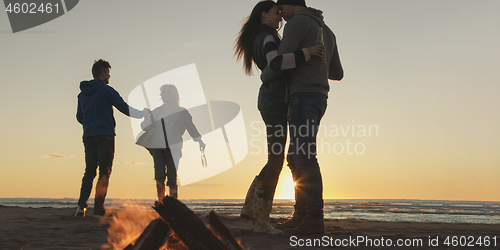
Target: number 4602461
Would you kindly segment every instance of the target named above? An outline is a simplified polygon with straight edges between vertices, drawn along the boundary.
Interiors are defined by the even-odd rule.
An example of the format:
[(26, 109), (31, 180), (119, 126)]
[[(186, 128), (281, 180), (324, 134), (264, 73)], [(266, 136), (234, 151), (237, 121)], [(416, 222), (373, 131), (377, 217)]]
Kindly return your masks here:
[(6, 9), (6, 12), (10, 14), (12, 13), (17, 14), (33, 14), (44, 13), (49, 14), (55, 11), (55, 13), (59, 13), (59, 3), (54, 4), (50, 3), (40, 3), (39, 5), (36, 3), (9, 3), (9, 4)]
[(456, 247), (457, 246), (464, 246), (462, 247), (469, 246), (475, 246), (482, 247), (497, 246), (497, 238), (495, 235), (494, 237), (486, 236), (482, 237), (480, 236), (477, 238), (473, 236), (448, 236), (443, 243), (444, 245)]

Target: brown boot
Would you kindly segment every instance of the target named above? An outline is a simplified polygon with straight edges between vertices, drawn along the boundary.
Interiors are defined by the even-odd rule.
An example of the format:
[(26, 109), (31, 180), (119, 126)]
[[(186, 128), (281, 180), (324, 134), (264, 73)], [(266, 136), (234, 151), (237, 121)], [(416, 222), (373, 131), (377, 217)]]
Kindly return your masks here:
[(178, 197), (178, 187), (169, 187), (170, 191), (169, 189), (169, 197), (171, 197), (177, 199)]
[(302, 221), (298, 227), (291, 229), (286, 229), (282, 232), (286, 235), (306, 235), (321, 234), (325, 234), (325, 231), (323, 218), (316, 218), (309, 214), (302, 220)]
[(245, 203), (242, 208), (241, 212), (240, 217), (251, 220), (253, 219), (253, 214), (254, 198), (256, 186), (257, 187), (261, 188), (262, 182), (256, 175), (247, 192), (247, 194), (245, 199)]
[(292, 229), (300, 225), (300, 224), (305, 216), (304, 215), (300, 215), (296, 212), (294, 212), (292, 218), (291, 218), (285, 222), (275, 224), (274, 228), (276, 229), (283, 230), (289, 228), (287, 229)]
[(160, 203), (164, 200), (162, 199), (165, 198), (165, 194), (166, 188), (164, 183), (157, 180), (156, 179), (157, 194), (158, 200)]

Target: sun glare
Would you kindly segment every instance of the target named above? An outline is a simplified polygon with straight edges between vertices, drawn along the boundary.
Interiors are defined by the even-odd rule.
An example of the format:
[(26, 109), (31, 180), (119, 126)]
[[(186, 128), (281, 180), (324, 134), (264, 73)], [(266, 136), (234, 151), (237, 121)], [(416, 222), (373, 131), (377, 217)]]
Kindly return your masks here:
[(284, 171), (283, 171), (278, 182), (278, 184), (276, 190), (275, 198), (280, 199), (293, 199), (295, 198), (295, 194), (294, 189), (295, 183), (294, 183), (290, 172)]

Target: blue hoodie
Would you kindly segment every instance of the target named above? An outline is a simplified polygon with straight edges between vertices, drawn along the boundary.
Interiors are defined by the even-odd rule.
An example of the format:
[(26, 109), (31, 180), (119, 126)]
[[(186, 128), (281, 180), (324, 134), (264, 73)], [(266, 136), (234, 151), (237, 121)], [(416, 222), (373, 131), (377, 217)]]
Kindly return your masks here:
[(113, 110), (112, 106), (115, 106), (119, 111), (128, 116), (136, 118), (143, 118), (143, 112), (129, 106), (122, 98), (116, 90), (101, 80), (92, 80), (90, 81), (82, 81), (80, 84), (80, 88), (81, 92), (78, 96), (78, 106), (76, 115), (78, 122), (83, 125), (83, 137), (87, 137), (101, 135), (115, 136), (115, 129), (116, 123), (113, 114)]

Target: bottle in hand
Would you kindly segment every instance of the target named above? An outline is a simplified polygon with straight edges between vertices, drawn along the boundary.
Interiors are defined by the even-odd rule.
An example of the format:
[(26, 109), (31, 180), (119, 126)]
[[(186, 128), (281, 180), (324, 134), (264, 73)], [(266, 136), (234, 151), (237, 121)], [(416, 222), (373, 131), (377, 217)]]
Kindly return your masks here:
[(318, 31), (316, 43), (316, 45), (321, 44), (325, 45), (324, 44), (323, 34), (323, 30), (321, 27)]
[(204, 153), (204, 150), (202, 150), (201, 153), (201, 159), (202, 165), (203, 167), (207, 167), (207, 162), (206, 157)]

